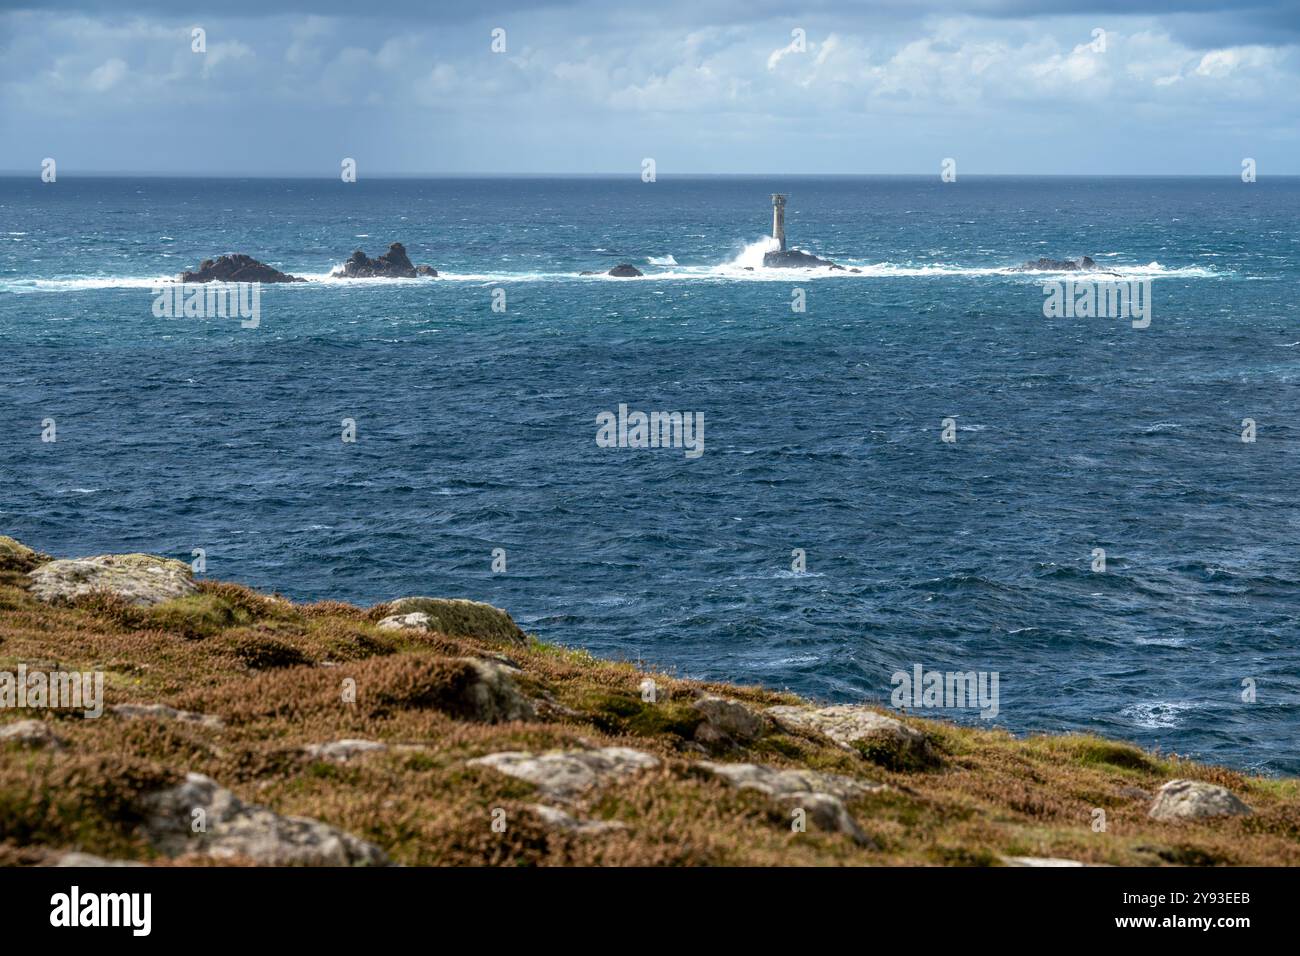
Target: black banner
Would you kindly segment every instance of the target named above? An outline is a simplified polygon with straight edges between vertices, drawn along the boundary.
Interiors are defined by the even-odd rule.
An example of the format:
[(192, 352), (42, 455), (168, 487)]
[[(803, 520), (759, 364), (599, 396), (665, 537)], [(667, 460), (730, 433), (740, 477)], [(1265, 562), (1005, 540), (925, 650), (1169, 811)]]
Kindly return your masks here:
[(1281, 931), (1290, 924), (1291, 871), (1283, 869), (1139, 869), (1105, 868), (655, 870), (619, 869), (326, 869), (117, 867), (0, 870), (0, 918), (14, 941), (73, 934), (132, 944), (191, 942), (373, 942), (377, 933), (425, 932), (438, 923), (448, 932), (485, 932), (494, 944), (509, 937), (535, 943), (547, 937), (560, 944), (569, 934), (624, 934), (630, 941), (645, 935), (662, 937), (682, 920), (716, 925), (730, 936), (769, 942), (784, 929), (807, 936), (838, 934), (855, 925), (869, 924), (938, 939), (975, 941), (984, 932), (1049, 931), (1070, 942), (1102, 936), (1150, 941), (1182, 939), (1195, 934), (1227, 945), (1257, 930)]

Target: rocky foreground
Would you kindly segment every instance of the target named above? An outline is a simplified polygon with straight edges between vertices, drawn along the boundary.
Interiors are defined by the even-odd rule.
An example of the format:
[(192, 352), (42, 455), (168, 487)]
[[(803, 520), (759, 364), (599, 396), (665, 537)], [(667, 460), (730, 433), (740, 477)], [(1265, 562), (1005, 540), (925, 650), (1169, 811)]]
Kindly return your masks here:
[(1258, 779), (1089, 736), (1014, 737), (848, 705), (826, 706), (769, 690), (679, 679), (539, 641), (523, 633), (505, 611), (469, 601), (410, 596), (366, 609), (331, 601), (299, 605), (234, 584), (194, 580), (186, 563), (147, 555), (109, 555), (58, 561), (0, 536), (0, 677), (25, 669), (105, 672), (104, 713), (93, 720), (66, 709), (0, 709), (0, 862), (13, 865), (200, 864), (303, 865), (758, 865), (859, 864), (1025, 865), (1300, 864), (1300, 781)]

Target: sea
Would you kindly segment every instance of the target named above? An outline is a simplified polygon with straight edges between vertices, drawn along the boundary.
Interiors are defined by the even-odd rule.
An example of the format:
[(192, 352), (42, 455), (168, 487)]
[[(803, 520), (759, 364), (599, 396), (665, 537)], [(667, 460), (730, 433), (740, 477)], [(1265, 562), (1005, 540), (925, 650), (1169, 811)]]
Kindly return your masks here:
[[(996, 716), (948, 697), (916, 713), (1022, 733), (1086, 731), (1263, 774), (1300, 773), (1300, 178), (1198, 178), (670, 176), (384, 179), (0, 177), (0, 531), (56, 556), (143, 551), (203, 562), (203, 575), (292, 596), (371, 604), (410, 594), (465, 597), (501, 606), (541, 639), (684, 676), (784, 688), (828, 702), (894, 705), (902, 673), (997, 674)], [(208, 257), (240, 251), (309, 281), (262, 288), (258, 322), (155, 315), (163, 283)], [(1149, 291), (1147, 318), (1044, 314), (1051, 288), (1079, 275), (1015, 271), (1026, 260), (1095, 258), (1102, 280)], [(689, 415), (701, 449), (599, 440), (600, 421), (641, 412)], [(356, 248), (375, 257), (396, 241), (438, 278), (345, 280), (330, 275)], [(776, 192), (785, 194), (789, 243), (845, 268), (764, 269)], [(621, 262), (645, 272), (640, 279), (603, 275)]]

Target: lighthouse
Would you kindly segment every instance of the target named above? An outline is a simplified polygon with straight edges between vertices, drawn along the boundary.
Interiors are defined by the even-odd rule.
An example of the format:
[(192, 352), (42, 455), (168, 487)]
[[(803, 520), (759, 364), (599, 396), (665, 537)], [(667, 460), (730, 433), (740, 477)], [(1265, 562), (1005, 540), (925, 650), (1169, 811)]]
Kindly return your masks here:
[(784, 252), (787, 248), (784, 221), (786, 196), (782, 194), (772, 194), (773, 212), (773, 224), (772, 237), (778, 241), (780, 251)]
[(824, 267), (842, 272), (844, 267), (797, 249), (788, 249), (784, 222), (787, 197), (783, 194), (772, 194), (773, 216), (772, 238), (778, 243), (778, 248), (767, 251), (763, 257), (763, 266), (767, 268)]

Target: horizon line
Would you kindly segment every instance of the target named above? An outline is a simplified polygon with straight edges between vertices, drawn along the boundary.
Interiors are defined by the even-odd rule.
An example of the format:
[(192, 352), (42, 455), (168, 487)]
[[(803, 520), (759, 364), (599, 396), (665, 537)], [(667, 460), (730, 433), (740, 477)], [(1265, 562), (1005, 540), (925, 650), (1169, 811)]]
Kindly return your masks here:
[[(204, 172), (84, 170), (70, 173), (59, 171), (66, 178), (224, 179), (308, 180), (339, 181), (338, 173), (328, 174), (295, 172), (273, 173)], [(640, 172), (468, 172), (409, 173), (379, 172), (358, 176), (357, 181), (368, 179), (390, 180), (473, 179), (621, 179), (640, 180)], [(1225, 173), (962, 173), (958, 179), (1016, 178), (1041, 179), (1240, 179), (1240, 172)], [(877, 178), (938, 179), (938, 172), (914, 173), (802, 172), (760, 173), (672, 172), (658, 174), (656, 179), (719, 178), (753, 179), (794, 178)], [(41, 178), (39, 167), (34, 170), (0, 170), (0, 178), (12, 179)], [(1300, 173), (1271, 173), (1258, 178), (1300, 178)]]

